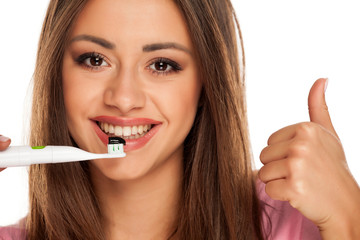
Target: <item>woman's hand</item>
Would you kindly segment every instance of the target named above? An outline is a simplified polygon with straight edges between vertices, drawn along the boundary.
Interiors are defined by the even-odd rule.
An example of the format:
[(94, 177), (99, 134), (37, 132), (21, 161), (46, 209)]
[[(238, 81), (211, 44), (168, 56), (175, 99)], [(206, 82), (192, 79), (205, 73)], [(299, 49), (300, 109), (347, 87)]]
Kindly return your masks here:
[[(6, 149), (7, 149), (11, 142), (11, 139), (8, 138), (4, 136), (0, 135), (0, 151), (2, 151)], [(3, 169), (4, 171), (4, 168), (0, 168), (0, 173)]]
[(261, 152), (260, 159), (264, 165), (259, 172), (259, 177), (266, 185), (266, 193), (272, 198), (276, 200), (289, 201), (290, 204), (318, 226), (324, 239), (360, 239), (360, 188), (349, 171), (342, 146), (332, 124), (325, 101), (326, 79), (318, 79), (310, 90), (308, 101), (310, 118), (311, 122), (300, 123), (283, 128), (270, 136), (267, 147)]

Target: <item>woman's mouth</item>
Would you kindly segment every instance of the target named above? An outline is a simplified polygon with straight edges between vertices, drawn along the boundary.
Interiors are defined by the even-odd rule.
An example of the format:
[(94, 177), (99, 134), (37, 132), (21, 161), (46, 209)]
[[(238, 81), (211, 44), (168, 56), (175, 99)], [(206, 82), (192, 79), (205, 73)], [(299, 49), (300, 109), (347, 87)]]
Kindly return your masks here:
[(143, 118), (136, 118), (128, 119), (111, 116), (101, 116), (93, 119), (93, 125), (95, 132), (100, 139), (106, 147), (108, 140), (108, 138), (116, 136), (125, 139), (126, 143), (124, 147), (124, 152), (138, 149), (144, 146), (148, 143), (153, 136), (157, 133), (163, 123), (151, 119)]
[(130, 126), (118, 126), (104, 122), (97, 122), (98, 125), (104, 133), (111, 137), (115, 136), (120, 137), (126, 140), (129, 139), (136, 139), (140, 138), (144, 136), (149, 132), (153, 125), (151, 124), (140, 125)]

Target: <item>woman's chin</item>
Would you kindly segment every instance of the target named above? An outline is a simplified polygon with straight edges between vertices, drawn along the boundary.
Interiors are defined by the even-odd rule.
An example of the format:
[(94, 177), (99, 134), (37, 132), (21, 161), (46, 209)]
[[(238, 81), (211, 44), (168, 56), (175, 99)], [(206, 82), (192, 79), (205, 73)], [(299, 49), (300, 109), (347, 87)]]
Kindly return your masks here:
[(93, 177), (101, 177), (101, 176), (113, 181), (119, 181), (134, 180), (138, 179), (142, 177), (146, 174), (147, 170), (145, 168), (144, 164), (138, 164), (133, 161), (130, 158), (126, 157), (124, 158), (102, 159), (92, 160), (90, 164), (91, 173)]

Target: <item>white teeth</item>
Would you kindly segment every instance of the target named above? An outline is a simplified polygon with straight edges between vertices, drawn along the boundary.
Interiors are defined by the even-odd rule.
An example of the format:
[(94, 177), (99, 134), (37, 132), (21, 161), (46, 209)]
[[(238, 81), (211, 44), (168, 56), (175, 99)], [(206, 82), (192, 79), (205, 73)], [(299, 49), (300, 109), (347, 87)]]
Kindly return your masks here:
[(125, 126), (123, 127), (110, 124), (109, 123), (99, 122), (100, 127), (105, 133), (110, 134), (114, 134), (114, 135), (122, 137), (126, 139), (136, 139), (145, 135), (151, 128), (151, 124), (134, 126)]
[(137, 126), (133, 126), (132, 128), (132, 132), (131, 132), (133, 135), (137, 134), (138, 130)]
[(109, 133), (114, 133), (115, 131), (114, 126), (110, 124), (109, 125)]
[(131, 127), (123, 127), (123, 135), (126, 136), (130, 136), (132, 134)]
[(122, 138), (126, 139), (124, 140), (131, 139), (137, 139), (144, 136), (145, 134), (146, 136), (146, 132), (145, 132), (141, 134), (139, 134), (128, 136), (124, 137), (126, 136), (122, 136)]
[(143, 126), (141, 125), (139, 126), (138, 127), (138, 134), (140, 134), (140, 136), (143, 132)]
[(115, 126), (115, 135), (120, 136), (122, 136), (123, 128), (119, 126)]

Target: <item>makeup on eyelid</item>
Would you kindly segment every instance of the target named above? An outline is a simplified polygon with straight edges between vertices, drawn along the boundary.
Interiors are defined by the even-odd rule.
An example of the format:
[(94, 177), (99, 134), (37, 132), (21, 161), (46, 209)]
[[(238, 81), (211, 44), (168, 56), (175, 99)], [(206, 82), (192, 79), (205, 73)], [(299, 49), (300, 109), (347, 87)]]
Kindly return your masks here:
[[(150, 64), (146, 65), (146, 69), (150, 70), (152, 74), (159, 75), (167, 75), (172, 73), (176, 73), (183, 70), (183, 68), (176, 62), (168, 58), (160, 57), (150, 60)], [(75, 57), (75, 62), (84, 67), (92, 70), (96, 70), (102, 67), (108, 67), (112, 66), (108, 63), (109, 60), (103, 55), (99, 53), (93, 52), (89, 52), (87, 53), (81, 54), (81, 55), (76, 58)]]
[[(187, 29), (180, 12), (169, 13), (165, 5), (170, 4), (173, 8), (172, 1), (166, 1), (159, 5), (155, 2), (149, 0), (149, 4), (156, 4), (154, 11), (147, 11), (148, 3), (145, 7), (144, 18), (133, 21), (134, 15), (122, 8), (123, 4), (132, 5), (133, 1), (113, 1), (113, 4), (98, 4), (98, 1), (89, 1), (86, 9), (89, 14), (80, 14), (72, 29), (68, 39), (76, 39), (67, 45), (64, 55), (62, 73), (63, 91), (67, 123), (70, 134), (77, 145), (95, 152), (102, 152), (106, 147), (106, 139), (110, 136), (119, 136), (126, 139), (124, 150), (127, 156), (125, 161), (109, 160), (101, 160), (91, 161), (91, 169), (103, 179), (109, 179), (117, 181), (133, 179), (151, 175), (152, 170), (177, 165), (181, 158), (184, 140), (190, 131), (197, 112), (197, 104), (201, 93), (202, 83), (198, 76), (198, 69), (191, 39), (187, 33)], [(99, 18), (94, 18), (99, 10), (105, 8), (111, 12)], [(132, 10), (138, 11), (138, 6)], [(77, 37), (85, 34), (89, 36)]]

